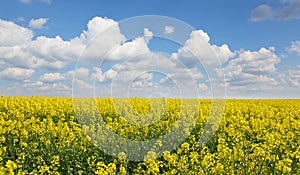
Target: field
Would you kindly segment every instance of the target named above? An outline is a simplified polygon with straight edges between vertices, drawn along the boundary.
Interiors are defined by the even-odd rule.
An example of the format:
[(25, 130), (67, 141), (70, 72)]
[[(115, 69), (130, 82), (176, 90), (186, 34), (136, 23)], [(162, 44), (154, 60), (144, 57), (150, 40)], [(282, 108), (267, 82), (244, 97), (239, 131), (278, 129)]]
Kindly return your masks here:
[[(209, 119), (210, 112), (213, 107), (211, 100), (205, 99), (201, 100), (191, 99), (148, 99), (134, 98), (129, 100), (104, 98), (94, 100), (82, 99), (39, 97), (9, 97), (1, 96), (0, 101), (0, 174), (300, 174), (300, 100), (226, 100), (226, 104), (220, 120)], [(109, 130), (124, 139), (139, 142), (154, 139), (155, 143), (151, 145), (153, 147), (139, 149), (129, 142), (116, 143), (117, 138), (105, 131)], [(210, 132), (212, 137), (202, 145), (201, 140), (203, 132)], [(168, 141), (163, 137), (173, 129), (181, 131), (171, 136)], [(179, 146), (168, 151), (168, 146), (180, 142)], [(127, 152), (122, 151), (124, 147), (134, 149)], [(135, 152), (135, 155), (129, 155), (130, 151)], [(144, 160), (137, 160), (142, 155)], [(105, 150), (101, 148), (111, 148), (111, 150)], [(142, 154), (147, 150), (146, 155)]]

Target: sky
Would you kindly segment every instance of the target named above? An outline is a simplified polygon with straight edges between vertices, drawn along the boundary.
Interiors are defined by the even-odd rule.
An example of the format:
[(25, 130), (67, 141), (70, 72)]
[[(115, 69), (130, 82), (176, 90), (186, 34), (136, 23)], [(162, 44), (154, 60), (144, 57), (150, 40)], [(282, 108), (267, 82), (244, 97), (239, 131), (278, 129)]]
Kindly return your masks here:
[(93, 96), (105, 97), (109, 96), (118, 97), (164, 97), (211, 98), (215, 97), (226, 98), (300, 98), (300, 0), (260, 0), (242, 1), (238, 0), (220, 1), (213, 0), (207, 1), (189, 0), (185, 1), (173, 0), (135, 0), (125, 1), (109, 0), (69, 1), (47, 0), (13, 0), (9, 1), (1, 1), (0, 10), (0, 93), (9, 96), (30, 96), (34, 95), (74, 97)]

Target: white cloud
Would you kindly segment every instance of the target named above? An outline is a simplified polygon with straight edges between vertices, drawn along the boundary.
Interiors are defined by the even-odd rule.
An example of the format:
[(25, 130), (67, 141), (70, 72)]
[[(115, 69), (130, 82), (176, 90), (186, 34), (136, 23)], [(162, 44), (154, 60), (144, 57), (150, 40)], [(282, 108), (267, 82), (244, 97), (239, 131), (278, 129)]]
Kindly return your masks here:
[(208, 86), (204, 83), (200, 83), (199, 82), (198, 87), (200, 91), (204, 91), (208, 90)]
[(28, 50), (34, 57), (39, 58), (34, 64), (33, 66), (36, 67), (42, 67), (52, 69), (61, 69), (68, 65), (71, 62), (75, 62), (84, 48), (84, 46), (73, 42), (72, 41), (65, 41), (59, 36), (54, 37), (56, 38), (48, 38), (43, 36), (39, 36), (36, 40), (32, 41), (26, 50)]
[(87, 26), (89, 30), (83, 32), (80, 36), (76, 38), (71, 42), (78, 43), (85, 45), (85, 49), (81, 56), (82, 61), (94, 63), (100, 63), (110, 52), (113, 48), (120, 46), (120, 44), (125, 42), (126, 40), (125, 35), (121, 34), (120, 29), (118, 25), (118, 23), (111, 19), (98, 17), (94, 17), (93, 19), (89, 21)]
[(110, 61), (118, 61), (127, 59), (131, 57), (134, 57), (141, 54), (148, 53), (149, 49), (147, 45), (150, 39), (152, 39), (153, 34), (148, 28), (144, 28), (144, 36), (136, 38), (131, 41), (127, 42), (125, 36), (121, 34), (120, 29), (117, 22), (110, 19), (104, 18), (96, 17), (89, 21), (88, 26), (88, 30), (83, 32), (79, 38), (74, 39), (74, 41), (78, 40), (81, 44), (86, 44), (86, 48), (80, 58), (87, 62), (96, 63), (101, 63), (104, 59)]
[[(54, 72), (50, 73), (46, 73), (38, 78), (38, 81), (31, 83), (26, 83), (22, 86), (29, 92), (27, 93), (33, 93), (32, 89), (36, 90), (37, 94), (54, 96), (52, 95), (66, 96), (70, 96), (72, 88), (71, 87), (73, 81), (75, 87), (74, 92), (79, 92), (75, 94), (79, 94), (82, 93), (81, 91), (89, 90), (87, 91), (90, 92), (93, 90), (93, 86), (91, 82), (88, 81), (90, 80), (89, 73), (89, 69), (82, 67), (81, 67), (74, 70), (68, 71), (64, 73)], [(75, 74), (76, 72), (75, 77), (74, 76), (74, 72)]]
[(8, 67), (6, 62), (5, 62), (1, 60), (0, 61), (0, 69), (5, 69), (3, 68)]
[(18, 68), (14, 67), (10, 67), (5, 69), (0, 72), (0, 77), (1, 79), (12, 80), (23, 80), (30, 79), (35, 71), (36, 70), (30, 69)]
[(294, 86), (299, 87), (300, 87), (300, 70), (290, 70), (288, 71), (289, 79), (289, 80)]
[[(189, 93), (194, 93), (193, 95), (197, 95), (193, 89), (197, 88), (196, 80), (204, 77), (201, 73), (194, 68), (189, 69), (179, 64), (179, 61), (171, 58), (163, 54), (150, 52), (148, 53), (125, 61), (121, 64), (117, 63), (111, 66), (111, 68), (105, 71), (99, 68), (94, 68), (96, 73), (92, 73), (92, 77), (97, 79), (98, 82), (107, 83), (113, 88), (111, 89), (117, 89), (113, 95), (121, 97), (124, 97), (129, 91), (138, 96), (138, 95), (147, 96), (151, 96), (152, 90), (158, 92), (163, 92), (164, 96), (172, 96), (172, 92), (179, 97), (182, 90), (186, 96)], [(110, 93), (109, 89), (107, 92)], [(137, 92), (141, 93), (135, 94)], [(181, 90), (175, 89), (177, 88)]]
[[(72, 88), (73, 92), (73, 97), (90, 97), (94, 95), (93, 93), (94, 87), (92, 84), (80, 79), (75, 78), (73, 81), (73, 85), (72, 83), (73, 89)], [(103, 88), (101, 88), (101, 91), (103, 91)]]
[(80, 68), (76, 68), (75, 70), (71, 70), (65, 73), (60, 74), (65, 77), (64, 78), (67, 82), (71, 83), (74, 79), (74, 78), (80, 80), (86, 81), (90, 79), (90, 70), (86, 68), (82, 67), (78, 67)]
[(247, 92), (248, 91), (250, 92), (256, 90), (264, 90), (269, 89), (269, 90), (278, 88), (279, 82), (274, 78), (263, 75), (258, 75), (241, 73), (241, 74), (234, 76), (236, 77), (231, 77), (231, 79), (227, 80), (229, 87), (230, 90), (239, 90)]
[(81, 67), (74, 70), (72, 70), (65, 73), (54, 72), (50, 73), (46, 73), (43, 75), (39, 77), (39, 81), (46, 83), (64, 82), (68, 82), (71, 83), (75, 75), (76, 79), (85, 80), (89, 80), (89, 69)]
[(131, 88), (138, 88), (149, 87), (153, 86), (153, 83), (152, 82), (142, 81), (135, 81), (131, 84)]
[(31, 52), (27, 49), (28, 47), (28, 45), (15, 45), (17, 46), (7, 47), (0, 47), (0, 56), (3, 61), (10, 67), (18, 67), (35, 68), (36, 63), (41, 60), (30, 53)]
[(59, 82), (65, 80), (65, 76), (61, 75), (63, 74), (57, 73), (47, 73), (43, 75), (38, 79), (42, 82), (50, 83)]
[(281, 9), (280, 10), (280, 11), (278, 15), (278, 19), (281, 20), (299, 19), (300, 19), (300, 0), (281, 0), (282, 3), (287, 4)]
[(147, 40), (143, 37), (139, 37), (141, 38), (135, 38), (133, 41), (124, 43), (125, 44), (120, 45), (113, 50), (108, 56), (108, 60), (112, 60), (116, 61), (128, 59), (144, 54), (149, 53), (150, 51), (147, 44)]
[(39, 29), (43, 28), (46, 23), (49, 19), (50, 18), (41, 18), (37, 19), (31, 19), (29, 23), (29, 27), (35, 29)]
[(229, 88), (236, 90), (258, 90), (265, 89), (274, 88), (278, 85), (278, 81), (274, 78), (269, 75), (277, 71), (276, 66), (280, 61), (277, 55), (273, 52), (276, 50), (272, 47), (268, 48), (270, 49), (262, 48), (258, 51), (254, 52), (248, 51), (240, 51), (238, 57), (231, 60), (229, 62), (224, 69), (225, 74), (227, 79), (226, 80), (229, 85)]
[(212, 45), (209, 43), (210, 39), (210, 38), (207, 33), (201, 30), (197, 30), (199, 31), (194, 31), (190, 34), (190, 38), (186, 41), (183, 47), (178, 50), (178, 53), (172, 55), (173, 58), (175, 58), (179, 59), (187, 65), (197, 65), (193, 59), (193, 58), (198, 60), (205, 66), (207, 65), (219, 67), (217, 66), (228, 61), (229, 58), (234, 56), (235, 55), (229, 48), (225, 43), (221, 46)]
[(151, 32), (148, 28), (144, 28), (144, 37), (147, 44), (153, 37), (153, 32)]
[[(71, 88), (68, 86), (60, 82), (48, 83), (44, 83), (40, 81), (35, 81), (37, 82), (30, 83), (26, 83), (21, 86), (22, 90), (19, 95), (27, 95), (32, 94), (32, 95), (51, 96), (64, 96), (69, 97), (71, 94)], [(15, 91), (20, 89), (20, 87), (16, 87), (14, 86), (8, 91)]]
[(165, 26), (164, 31), (165, 34), (170, 34), (174, 33), (175, 29), (174, 31), (174, 27), (170, 26)]
[(152, 38), (153, 34), (149, 29), (145, 28), (143, 37), (137, 38), (129, 42), (125, 42), (126, 40), (125, 36), (121, 33), (117, 22), (111, 19), (96, 17), (88, 21), (87, 30), (82, 32), (80, 36), (67, 41), (63, 40), (59, 35), (53, 38), (49, 38), (44, 36), (40, 36), (33, 40), (32, 41), (33, 33), (31, 30), (24, 28), (13, 23), (1, 20), (0, 23), (1, 34), (0, 41), (0, 54), (3, 61), (12, 66), (32, 68), (38, 68), (52, 70), (56, 70), (63, 69), (72, 63), (75, 63), (79, 57), (81, 62), (90, 63), (100, 63), (107, 56), (107, 60), (112, 61), (116, 61), (124, 59), (149, 52), (149, 49), (147, 45), (148, 41)]
[(153, 86), (153, 81), (152, 83), (153, 77), (154, 77), (152, 72), (145, 72), (140, 74), (131, 82), (130, 87), (132, 88), (136, 88), (149, 87)]
[(7, 47), (0, 47), (0, 54), (3, 61), (12, 66), (25, 67), (29, 68), (52, 69), (63, 69), (72, 62), (76, 61), (79, 55), (81, 50), (83, 50), (83, 46), (78, 45), (74, 45), (67, 41), (63, 41), (60, 37), (52, 38), (47, 38), (42, 36), (37, 38), (37, 39), (26, 44)]
[(280, 0), (279, 2), (283, 4), (283, 7), (279, 8), (274, 8), (266, 4), (261, 5), (255, 8), (251, 13), (250, 20), (255, 22), (259, 21), (270, 20), (270, 19), (283, 20), (300, 19), (300, 0)]
[(274, 48), (272, 47), (268, 49), (264, 48), (262, 48), (256, 52), (246, 51), (242, 51), (237, 59), (233, 59), (233, 60), (229, 62), (226, 68), (232, 70), (232, 72), (238, 71), (246, 73), (255, 74), (261, 74), (275, 72), (277, 68), (274, 66), (280, 62), (280, 60), (278, 57), (274, 52)]
[(107, 18), (97, 17), (95, 17), (90, 20), (89, 21), (87, 25), (87, 30), (82, 32), (82, 33), (78, 39), (82, 42), (82, 43), (87, 44), (90, 42), (96, 42), (98, 38), (99, 39), (108, 39), (108, 44), (111, 43), (120, 43), (121, 41), (125, 41), (125, 37), (122, 35), (118, 35), (114, 37), (110, 36), (111, 38), (108, 37), (107, 34), (120, 34), (120, 30), (117, 22), (111, 19)]
[(300, 54), (300, 41), (296, 41), (292, 42), (291, 46), (286, 49), (288, 52), (293, 52), (298, 54), (299, 56)]
[[(49, 5), (50, 5), (52, 1), (53, 0), (37, 0), (35, 1), (45, 3)], [(34, 0), (19, 0), (20, 2), (25, 3), (30, 3)]]
[(284, 72), (279, 75), (280, 80), (288, 87), (291, 85), (291, 86), (295, 87), (300, 88), (300, 70), (288, 70)]
[(201, 72), (199, 69), (195, 68), (191, 68), (189, 69), (188, 70), (190, 74), (191, 74), (192, 78), (196, 80), (205, 78), (205, 77)]
[(75, 75), (78, 79), (79, 76), (81, 79), (85, 79), (89, 77), (89, 69), (81, 67), (79, 69), (78, 67), (75, 71)]
[(19, 0), (20, 2), (25, 3), (30, 3), (32, 1), (30, 0)]
[[(101, 57), (103, 57), (108, 53), (110, 49), (125, 41), (125, 37), (121, 34), (117, 23), (110, 19), (104, 18), (96, 17), (88, 22), (88, 30), (83, 32), (80, 36), (70, 40), (71, 41), (64, 41), (59, 35), (54, 38), (50, 38), (43, 36), (38, 37), (32, 41), (33, 33), (31, 30), (21, 27), (11, 22), (1, 20), (0, 23), (1, 32), (0, 43), (0, 57), (5, 61), (13, 66), (18, 66), (31, 68), (54, 69), (62, 69), (71, 63), (74, 63), (83, 51), (85, 48), (85, 51), (82, 56), (82, 61), (94, 61), (99, 62)], [(102, 31), (101, 35), (96, 35)], [(110, 27), (109, 30), (104, 30)]]
[(25, 18), (23, 17), (19, 17), (14, 21), (19, 22), (24, 22), (25, 20)]
[(0, 47), (5, 47), (19, 45), (28, 44), (31, 40), (33, 36), (33, 32), (30, 30), (26, 28), (20, 26), (12, 22), (6, 21), (0, 19)]
[[(127, 41), (121, 31), (118, 23), (111, 19), (96, 17), (89, 21), (86, 31), (77, 37), (69, 40), (64, 40), (59, 36), (52, 38), (41, 36), (33, 39), (33, 32), (28, 29), (6, 21), (0, 20), (0, 71), (0, 79), (6, 80), (13, 80), (21, 82), (24, 86), (16, 86), (6, 87), (12, 92), (24, 88), (24, 93), (35, 93), (45, 95), (59, 94), (70, 95), (70, 86), (75, 70), (70, 70), (70, 66), (75, 64), (79, 56), (81, 57), (80, 64), (85, 66), (77, 68), (74, 83), (76, 88), (75, 93), (82, 95), (93, 92), (95, 78), (98, 84), (105, 84), (114, 83), (105, 87), (97, 87), (101, 90), (95, 92), (105, 96), (110, 96), (111, 87), (115, 87), (115, 96), (124, 96), (130, 90), (148, 96), (152, 90), (165, 96), (180, 96), (182, 91), (193, 98), (193, 93), (188, 93), (192, 87), (198, 88), (203, 95), (208, 90), (207, 83), (208, 76), (204, 75), (197, 59), (210, 69), (218, 67), (218, 57), (224, 69), (231, 94), (243, 92), (258, 91), (266, 89), (277, 89), (285, 83), (295, 87), (299, 86), (299, 71), (291, 70), (286, 72), (278, 78), (276, 77), (279, 73), (276, 66), (280, 61), (273, 47), (267, 48), (262, 48), (257, 51), (231, 51), (226, 43), (220, 46), (210, 43), (210, 36), (202, 30), (193, 31), (183, 47), (179, 48), (177, 53), (172, 54), (171, 58), (167, 55), (151, 52), (148, 46), (149, 41), (153, 38), (153, 33), (147, 28), (143, 28), (143, 36)], [(287, 48), (287, 52), (294, 52), (299, 54), (299, 41), (295, 41)], [(52, 71), (34, 79), (30, 77), (41, 70)], [(106, 55), (106, 61), (98, 68), (94, 68), (101, 63)], [(155, 73), (146, 71), (150, 70), (158, 71)]]
[(251, 13), (251, 15), (250, 20), (254, 22), (261, 21), (273, 18), (274, 14), (274, 13), (273, 9), (268, 5), (264, 4), (262, 5), (261, 5), (255, 8)]
[(107, 70), (104, 74), (101, 69), (102, 68), (93, 67), (95, 68), (93, 68), (95, 72), (91, 74), (91, 79), (94, 80), (95, 80), (99, 82), (104, 82), (111, 81), (114, 77), (116, 75), (116, 71), (112, 69)]
[[(144, 35), (127, 42), (125, 37), (121, 33), (117, 22), (107, 18), (95, 17), (89, 21), (87, 30), (83, 31), (81, 35), (65, 42), (60, 36), (49, 38), (41, 35), (32, 41), (32, 35), (25, 44), (13, 44), (10, 46), (0, 47), (1, 59), (2, 57), (1, 66), (20, 66), (38, 70), (40, 69), (47, 70), (53, 69), (54, 70), (65, 69), (71, 62), (75, 63), (76, 59), (82, 52), (85, 48), (85, 52), (81, 56), (81, 61), (87, 63), (95, 61), (100, 62), (102, 58), (114, 47), (108, 60), (113, 61), (124, 60), (129, 58), (133, 58), (121, 65), (117, 62), (112, 67), (104, 72), (100, 69), (97, 74), (94, 72), (89, 75), (89, 69), (85, 68), (78, 68), (76, 71), (76, 77), (74, 83), (78, 85), (88, 89), (89, 92), (92, 87), (90, 76), (95, 78), (101, 82), (111, 81), (119, 70), (116, 80), (124, 84), (129, 83), (151, 66), (155, 63), (162, 70), (167, 71), (178, 71), (177, 65), (166, 57), (154, 54), (149, 56), (146, 55), (151, 53), (147, 45), (153, 34), (148, 28), (144, 28)], [(31, 87), (44, 91), (50, 88), (61, 89), (67, 89), (63, 83), (70, 82), (73, 78), (74, 71), (69, 71), (65, 73), (54, 72), (41, 75), (35, 83), (26, 82), (26, 88)], [(136, 88), (141, 85), (152, 84), (149, 77), (144, 80), (142, 76), (133, 83)], [(195, 77), (199, 78), (203, 75), (194, 72)], [(183, 69), (179, 69), (180, 73), (185, 71)], [(148, 56), (144, 59), (138, 58)], [(14, 28), (19, 26), (14, 24)], [(179, 76), (184, 77), (184, 75)], [(33, 32), (27, 29), (28, 31)]]

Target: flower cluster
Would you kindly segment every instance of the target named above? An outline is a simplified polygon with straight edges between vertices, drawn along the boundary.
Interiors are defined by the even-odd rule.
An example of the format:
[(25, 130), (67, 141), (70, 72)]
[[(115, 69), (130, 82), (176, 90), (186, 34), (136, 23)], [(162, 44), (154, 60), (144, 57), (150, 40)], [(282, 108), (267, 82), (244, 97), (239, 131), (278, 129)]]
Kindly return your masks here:
[[(143, 99), (137, 98), (129, 99), (119, 99), (103, 98), (94, 100), (84, 99), (37, 97), (9, 97), (1, 96), (0, 101), (0, 174), (152, 174), (300, 174), (300, 100), (227, 100), (222, 119), (218, 128), (210, 128), (217, 131), (205, 145), (200, 145), (199, 140), (203, 134), (212, 106), (212, 100), (182, 99)], [(157, 140), (153, 147), (146, 153), (143, 161), (136, 162), (127, 160), (128, 156), (125, 152), (120, 152), (114, 156), (108, 154), (97, 146), (97, 142), (111, 144), (114, 138), (104, 134), (104, 128), (112, 131), (123, 138), (136, 141), (143, 141), (155, 138)], [(163, 140), (161, 137), (175, 128), (182, 130), (183, 142), (172, 150), (164, 150), (168, 145), (172, 145), (172, 139), (177, 142), (176, 136), (169, 140)], [(111, 145), (115, 150), (127, 143), (120, 143), (116, 145)], [(100, 125), (98, 121), (103, 121), (105, 125)], [(149, 125), (138, 125), (146, 122)]]

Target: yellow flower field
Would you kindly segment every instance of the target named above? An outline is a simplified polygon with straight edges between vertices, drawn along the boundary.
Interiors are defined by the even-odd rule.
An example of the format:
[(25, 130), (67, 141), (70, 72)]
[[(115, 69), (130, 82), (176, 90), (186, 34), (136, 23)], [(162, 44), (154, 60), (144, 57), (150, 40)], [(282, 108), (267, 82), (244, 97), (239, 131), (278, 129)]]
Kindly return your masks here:
[[(0, 174), (300, 174), (300, 100), (226, 100), (226, 105), (220, 124), (212, 138), (204, 145), (198, 144), (207, 121), (211, 107), (211, 100), (181, 99), (148, 99), (134, 98), (125, 103), (126, 99), (116, 99), (106, 98), (96, 99), (94, 104), (97, 110), (91, 109), (91, 100), (83, 99), (74, 103), (74, 99), (69, 98), (41, 97), (9, 97), (1, 96), (0, 101)], [(112, 143), (114, 138), (104, 134), (103, 127), (128, 140), (141, 141), (157, 138), (155, 145), (146, 153), (143, 161), (130, 161), (124, 151), (114, 155), (107, 154), (107, 150), (100, 150), (99, 143)], [(160, 138), (172, 130), (172, 128), (180, 128), (186, 136), (180, 146), (170, 150), (163, 151), (163, 155), (158, 153), (167, 145), (172, 144), (171, 140), (167, 142)], [(118, 150), (127, 143), (119, 143), (110, 147)], [(99, 125), (98, 120), (104, 120), (105, 126)], [(80, 112), (75, 108), (80, 106)], [(141, 125), (146, 122), (150, 125)], [(164, 107), (160, 106), (164, 102)]]

